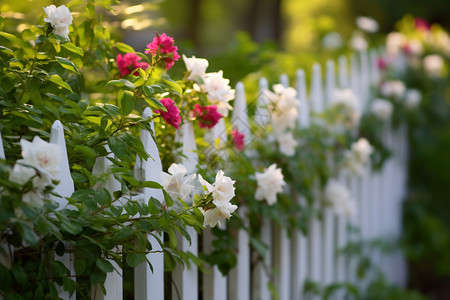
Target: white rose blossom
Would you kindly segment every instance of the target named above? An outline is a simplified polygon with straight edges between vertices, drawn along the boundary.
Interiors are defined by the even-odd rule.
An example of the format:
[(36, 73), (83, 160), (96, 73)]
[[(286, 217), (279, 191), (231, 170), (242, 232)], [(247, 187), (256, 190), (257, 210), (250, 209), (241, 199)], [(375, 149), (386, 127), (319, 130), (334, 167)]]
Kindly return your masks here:
[(235, 196), (235, 189), (234, 185), (235, 181), (230, 178), (231, 177), (224, 176), (224, 172), (221, 169), (216, 175), (215, 182), (211, 184), (204, 180), (201, 175), (197, 175), (201, 184), (206, 190), (208, 194), (212, 194), (213, 200), (212, 202), (216, 207), (203, 211), (204, 215), (204, 224), (213, 227), (223, 219), (229, 219), (231, 215), (237, 208), (237, 206), (230, 203), (231, 199)]
[(220, 71), (216, 73), (206, 73), (204, 83), (202, 86), (203, 90), (207, 93), (207, 96), (210, 101), (217, 106), (217, 110), (222, 116), (227, 117), (228, 115), (228, 111), (232, 110), (232, 106), (228, 102), (235, 98), (235, 92), (229, 85), (229, 80), (224, 78), (223, 77), (223, 71)]
[(43, 140), (39, 136), (34, 136), (32, 143), (23, 139), (20, 141), (22, 149), (22, 154), (23, 158), (17, 161), (9, 177), (10, 180), (19, 184), (23, 185), (31, 179), (33, 184), (33, 189), (22, 196), (22, 202), (38, 207), (43, 205), (43, 192), (46, 186), (52, 185), (52, 180), (56, 179), (59, 172), (60, 155), (60, 149), (58, 145), (49, 143)]
[(416, 89), (407, 89), (405, 93), (405, 103), (404, 101), (405, 106), (409, 109), (414, 109), (418, 107), (422, 99), (422, 95), (420, 91)]
[(356, 18), (356, 25), (362, 30), (370, 33), (374, 33), (378, 31), (379, 27), (378, 23), (373, 19), (372, 18), (360, 16)]
[(330, 102), (330, 106), (342, 109), (344, 114), (341, 121), (348, 128), (352, 128), (358, 125), (361, 116), (360, 109), (360, 102), (359, 98), (355, 95), (351, 89), (336, 89), (333, 94), (333, 96)]
[(276, 136), (278, 144), (279, 144), (279, 149), (281, 153), (289, 157), (294, 155), (295, 153), (295, 149), (298, 145), (298, 143), (291, 132), (286, 132)]
[(427, 55), (423, 60), (424, 69), (428, 76), (433, 77), (440, 76), (444, 66), (444, 62), (443, 58), (439, 55), (435, 54), (431, 55)]
[(402, 33), (396, 32), (392, 32), (387, 35), (386, 40), (386, 47), (387, 53), (391, 56), (395, 56), (400, 52), (402, 48), (405, 44), (407, 39), (406, 38)]
[(192, 202), (193, 195), (193, 191), (195, 187), (193, 183), (196, 177), (196, 174), (186, 175), (187, 171), (185, 166), (181, 164), (177, 164), (173, 163), (169, 168), (168, 173), (162, 172), (162, 184), (164, 188), (174, 202), (174, 210), (183, 208), (180, 202), (179, 204), (178, 198), (187, 203)]
[(383, 99), (375, 99), (372, 104), (371, 107), (371, 113), (376, 117), (381, 120), (383, 121), (387, 121), (391, 118), (393, 111), (393, 107), (392, 103), (387, 100)]
[(47, 18), (44, 18), (44, 21), (50, 23), (53, 28), (54, 28), (53, 33), (63, 37), (67, 40), (69, 39), (68, 34), (69, 36), (69, 29), (68, 27), (72, 24), (73, 18), (68, 8), (64, 5), (57, 7), (55, 5), (51, 5), (43, 8)]
[(406, 90), (406, 87), (402, 81), (398, 80), (393, 80), (391, 81), (386, 81), (381, 84), (380, 89), (382, 96), (392, 98), (398, 100), (404, 97), (404, 94)]
[(354, 32), (350, 41), (350, 44), (353, 49), (357, 51), (363, 51), (367, 49), (368, 47), (368, 43), (366, 39), (364, 38), (360, 32)]
[(285, 183), (283, 175), (280, 168), (277, 168), (277, 164), (272, 164), (270, 167), (265, 169), (263, 173), (257, 172), (256, 171), (255, 175), (257, 182), (257, 188), (255, 194), (255, 199), (260, 201), (265, 199), (269, 205), (273, 205), (276, 201), (277, 193), (283, 192), (283, 186), (287, 183)]
[(364, 138), (360, 138), (355, 142), (351, 144), (351, 150), (346, 151), (345, 153), (344, 166), (350, 171), (355, 174), (362, 174), (363, 168), (365, 164), (369, 161), (370, 156), (373, 152), (373, 148), (368, 141)]
[(355, 215), (356, 211), (356, 206), (353, 200), (347, 187), (335, 179), (329, 179), (325, 188), (325, 198), (327, 203), (331, 204), (334, 212), (338, 216), (351, 216)]
[(190, 80), (197, 82), (203, 82), (205, 78), (207, 68), (209, 63), (206, 59), (198, 58), (197, 59), (194, 55), (190, 58), (188, 58), (184, 55), (182, 56), (186, 66), (186, 68), (190, 73), (187, 79)]

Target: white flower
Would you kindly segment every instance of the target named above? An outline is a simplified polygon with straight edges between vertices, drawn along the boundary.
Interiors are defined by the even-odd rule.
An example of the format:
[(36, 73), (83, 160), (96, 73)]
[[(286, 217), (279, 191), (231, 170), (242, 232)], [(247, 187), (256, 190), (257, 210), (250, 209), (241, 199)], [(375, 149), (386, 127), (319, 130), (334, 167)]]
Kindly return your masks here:
[(427, 55), (423, 60), (424, 68), (428, 76), (435, 77), (433, 76), (438, 76), (440, 75), (442, 71), (444, 66), (444, 62), (443, 58), (439, 55), (435, 54), (431, 55)]
[(211, 102), (217, 106), (217, 111), (225, 117), (228, 116), (228, 111), (233, 109), (228, 102), (235, 98), (235, 92), (229, 85), (229, 80), (223, 78), (223, 71), (220, 71), (216, 73), (207, 73), (205, 77), (204, 83), (202, 86), (206, 93), (208, 98)]
[(297, 93), (294, 88), (288, 87), (287, 88), (280, 84), (275, 84), (273, 87), (274, 92), (267, 90), (264, 91), (264, 95), (269, 99), (270, 103), (272, 118), (271, 122), (272, 124), (273, 130), (276, 135), (280, 135), (285, 133), (286, 129), (294, 129), (296, 125), (297, 121), (299, 102), (297, 98)]
[(355, 95), (351, 89), (336, 89), (333, 94), (333, 97), (330, 102), (331, 107), (334, 107), (341, 110), (343, 114), (342, 116), (337, 116), (342, 120), (336, 120), (344, 124), (348, 128), (352, 128), (356, 126), (359, 122), (361, 116), (360, 109), (360, 102), (359, 98)]
[(355, 153), (355, 157), (363, 164), (367, 162), (370, 156), (373, 152), (373, 148), (370, 144), (367, 139), (363, 138), (359, 138), (357, 142), (352, 143), (351, 148), (353, 153)]
[(223, 203), (229, 202), (235, 195), (235, 190), (234, 185), (235, 181), (230, 178), (231, 177), (224, 176), (224, 173), (221, 169), (216, 175), (215, 181), (212, 185), (203, 179), (201, 175), (198, 175), (200, 183), (206, 188), (208, 193), (212, 193), (213, 197), (213, 202), (216, 206), (220, 206), (222, 202)]
[(47, 17), (43, 21), (50, 23), (53, 28), (54, 28), (53, 33), (61, 36), (65, 38), (65, 39), (69, 39), (68, 35), (70, 30), (68, 28), (72, 23), (73, 18), (68, 8), (64, 5), (57, 7), (55, 5), (51, 5), (43, 8)]
[(27, 165), (29, 165), (37, 169), (42, 179), (50, 184), (51, 180), (55, 178), (58, 174), (60, 170), (59, 168), (61, 152), (59, 146), (55, 144), (52, 144), (42, 140), (39, 136), (35, 136), (32, 142), (27, 141), (23, 139), (19, 142), (21, 143), (23, 160), (19, 160)]
[(197, 58), (194, 56), (190, 57), (192, 58), (187, 58), (184, 54), (183, 59), (185, 63), (187, 69), (190, 73), (188, 79), (194, 81), (199, 82), (199, 80), (204, 81), (206, 73), (205, 73), (208, 66), (208, 61), (205, 59)]
[(332, 32), (327, 34), (322, 38), (322, 45), (327, 49), (333, 50), (336, 49), (341, 48), (343, 44), (342, 38), (340, 34), (336, 32)]
[(232, 213), (237, 209), (237, 206), (232, 204), (229, 201), (221, 206), (206, 210), (206, 211), (202, 210), (202, 211), (204, 215), (204, 226), (208, 225), (211, 227), (215, 227), (218, 222), (220, 226), (220, 221), (223, 219), (228, 219), (230, 218)]
[(396, 32), (392, 32), (387, 35), (386, 44), (386, 49), (388, 54), (394, 56), (398, 54), (399, 53), (406, 42), (406, 38), (402, 33)]
[(368, 43), (364, 37), (358, 32), (354, 32), (350, 41), (350, 44), (353, 49), (357, 51), (363, 51), (367, 49), (368, 47)]
[(212, 194), (213, 199), (212, 203), (216, 206), (207, 210), (203, 211), (204, 215), (204, 224), (213, 227), (222, 219), (229, 219), (231, 215), (237, 208), (237, 206), (230, 203), (230, 201), (235, 195), (234, 181), (230, 177), (224, 176), (224, 173), (221, 169), (216, 175), (215, 181), (212, 185), (203, 179), (201, 175), (198, 175), (199, 180), (203, 187), (206, 188), (208, 194)]
[(419, 56), (423, 54), (423, 47), (421, 42), (417, 39), (410, 39), (404, 46), (405, 51), (408, 55), (409, 54), (416, 56)]
[(293, 134), (290, 132), (286, 132), (281, 134), (276, 135), (277, 140), (279, 145), (279, 149), (281, 153), (289, 157), (295, 154), (295, 149), (298, 145), (298, 143), (294, 138)]
[(373, 19), (371, 18), (361, 16), (356, 18), (356, 25), (362, 30), (370, 33), (374, 33), (378, 31), (379, 27), (378, 23)]
[(422, 99), (422, 95), (420, 91), (416, 89), (407, 89), (406, 93), (405, 94), (405, 101), (404, 103), (407, 108), (412, 109), (417, 108), (419, 105)]
[(164, 172), (162, 174), (162, 185), (166, 191), (174, 201), (178, 204), (178, 198), (185, 202), (192, 202), (192, 193), (194, 189), (193, 181), (195, 180), (197, 174), (193, 174), (186, 176), (187, 171), (184, 165), (172, 163), (168, 170), (169, 174)]
[(266, 200), (269, 205), (275, 204), (276, 200), (276, 194), (282, 192), (285, 183), (284, 178), (280, 168), (277, 168), (277, 164), (272, 164), (270, 167), (265, 169), (263, 173), (256, 172), (255, 175), (257, 182), (257, 188), (255, 194), (255, 200)]
[(387, 100), (381, 99), (378, 99), (374, 100), (371, 106), (371, 111), (377, 118), (381, 120), (386, 121), (390, 120), (393, 110), (393, 105)]
[(380, 89), (381, 94), (385, 97), (394, 98), (398, 100), (399, 99), (403, 97), (406, 90), (406, 88), (403, 82), (399, 80), (394, 80), (390, 81), (386, 81), (381, 84)]
[(328, 203), (332, 205), (334, 213), (339, 216), (353, 216), (356, 212), (356, 207), (354, 202), (351, 198), (350, 193), (346, 186), (342, 184), (338, 181), (334, 179), (330, 179), (327, 183), (325, 190), (325, 198)]

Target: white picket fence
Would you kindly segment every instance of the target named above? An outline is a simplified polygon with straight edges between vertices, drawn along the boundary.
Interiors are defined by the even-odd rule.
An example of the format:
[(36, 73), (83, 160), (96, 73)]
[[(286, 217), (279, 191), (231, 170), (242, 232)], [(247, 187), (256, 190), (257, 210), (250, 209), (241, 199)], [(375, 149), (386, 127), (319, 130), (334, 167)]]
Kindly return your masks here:
[[(169, 298), (164, 295), (164, 285), (172, 285), (172, 299), (192, 300), (197, 299), (227, 300), (273, 299), (267, 283), (274, 281), (280, 300), (301, 299), (318, 299), (318, 296), (303, 294), (304, 283), (308, 280), (323, 286), (336, 282), (357, 282), (354, 269), (355, 263), (337, 252), (351, 240), (346, 228), (348, 224), (360, 229), (361, 236), (367, 240), (379, 237), (398, 237), (401, 232), (401, 204), (406, 191), (408, 149), (405, 125), (396, 131), (386, 126), (384, 138), (393, 154), (380, 172), (375, 172), (368, 165), (362, 176), (340, 173), (339, 180), (347, 185), (357, 203), (357, 215), (351, 219), (336, 217), (329, 207), (320, 207), (322, 196), (320, 189), (315, 190), (317, 208), (322, 210), (324, 218), (312, 220), (306, 237), (299, 231), (293, 233), (290, 240), (286, 232), (265, 219), (261, 230), (263, 241), (270, 247), (263, 263), (251, 267), (252, 256), (247, 232), (241, 229), (237, 234), (237, 265), (226, 278), (215, 268), (202, 276), (193, 263), (190, 269), (177, 268), (172, 275), (173, 283), (164, 281), (163, 253), (152, 253), (147, 256), (153, 265), (154, 273), (145, 263), (135, 268), (134, 279), (135, 299), (161, 300)], [(337, 72), (334, 60), (327, 62), (323, 81), (321, 67), (318, 63), (312, 67), (311, 89), (307, 92), (305, 70), (297, 71), (295, 85), (301, 102), (298, 123), (300, 127), (307, 128), (314, 120), (310, 114), (321, 112), (328, 106), (334, 88), (351, 88), (361, 99), (363, 108), (369, 102), (370, 85), (378, 83), (380, 75), (376, 66), (378, 54), (374, 51), (351, 56), (349, 61), (345, 56), (339, 58)], [(141, 139), (147, 152), (153, 159), (146, 160), (136, 159), (135, 178), (144, 181), (149, 180), (161, 182), (162, 167), (157, 147), (149, 132), (142, 130)], [(62, 124), (57, 120), (52, 127), (50, 142), (61, 145), (62, 157), (61, 172), (58, 177), (61, 181), (56, 192), (63, 196), (70, 196), (75, 189), (70, 174)], [(385, 255), (375, 252), (370, 256), (385, 273), (390, 282), (403, 286), (406, 280), (405, 265), (401, 253)], [(198, 162), (196, 148), (192, 123), (185, 123), (179, 132), (178, 140), (182, 142), (185, 156), (182, 161), (189, 171), (194, 172)], [(239, 82), (236, 87), (236, 96), (232, 120), (241, 132), (245, 132), (247, 141), (250, 136), (244, 85)], [(108, 273), (105, 285), (107, 292), (104, 296), (99, 288), (92, 290), (92, 299), (122, 299), (123, 289), (121, 272)], [(192, 244), (180, 237), (180, 247), (195, 254), (201, 250), (205, 252), (211, 251), (213, 235), (206, 229), (203, 235), (203, 249), (198, 249), (199, 238), (194, 230), (190, 230)], [(263, 126), (268, 121), (263, 108), (266, 98), (260, 95), (256, 122)], [(106, 171), (112, 162), (105, 158), (98, 158), (92, 173), (100, 174)], [(144, 188), (141, 197), (163, 199), (161, 190)], [(104, 186), (112, 192), (121, 188), (117, 180), (112, 175)], [(223, 119), (213, 130), (214, 137), (227, 138), (222, 135), (226, 127)], [(73, 259), (68, 255), (60, 259), (74, 274)], [(268, 88), (267, 80), (262, 78), (259, 83), (261, 91)], [(289, 85), (287, 75), (281, 75), (280, 81), (285, 87)], [(61, 292), (62, 299), (76, 299), (76, 296)], [(156, 251), (160, 246), (153, 237), (148, 237)], [(152, 113), (148, 107), (143, 114), (144, 118), (150, 117)], [(238, 211), (241, 216), (245, 216), (245, 207), (239, 207)], [(301, 204), (306, 201), (301, 195), (297, 200)], [(55, 199), (65, 206), (65, 200), (59, 198)], [(342, 294), (338, 294), (332, 299), (342, 299)], [(268, 271), (272, 271), (275, 276), (270, 279)], [(359, 286), (364, 287), (365, 282), (359, 282)], [(4, 156), (1, 146), (0, 154)]]

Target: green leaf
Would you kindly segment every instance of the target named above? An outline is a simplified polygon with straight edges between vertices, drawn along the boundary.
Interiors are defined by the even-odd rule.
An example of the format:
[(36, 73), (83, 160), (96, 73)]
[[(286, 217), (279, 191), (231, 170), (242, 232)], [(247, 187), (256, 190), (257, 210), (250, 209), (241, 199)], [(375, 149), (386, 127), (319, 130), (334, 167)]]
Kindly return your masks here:
[(145, 181), (141, 183), (141, 186), (144, 187), (156, 189), (163, 189), (163, 186), (160, 184), (156, 182), (152, 181)]
[(61, 77), (58, 75), (55, 74), (50, 76), (50, 81), (70, 91), (71, 92), (73, 92), (70, 86), (70, 85), (63, 81)]
[(174, 202), (170, 195), (163, 189), (162, 191), (163, 191), (165, 202), (167, 206), (168, 207), (169, 207), (173, 206)]
[(125, 157), (128, 151), (128, 147), (126, 143), (121, 139), (119, 137), (113, 136), (108, 139), (108, 144), (111, 150), (118, 158), (122, 158)]
[(134, 108), (134, 93), (133, 93), (129, 91), (123, 91), (123, 94), (121, 95), (120, 102), (123, 115), (127, 115), (131, 113)]
[(135, 85), (131, 82), (128, 80), (121, 78), (123, 79), (115, 80), (111, 80), (105, 85), (108, 86), (113, 85), (119, 87), (124, 87), (124, 86), (128, 88), (133, 90), (135, 89)]
[(127, 53), (135, 53), (136, 51), (130, 46), (124, 43), (118, 42), (117, 42), (115, 46), (122, 52)]
[(97, 202), (101, 205), (107, 205), (111, 204), (112, 200), (112, 198), (110, 193), (106, 188), (102, 188), (98, 190), (95, 197)]
[(0, 16), (0, 30), (2, 30), (4, 26), (4, 18)]
[(69, 60), (65, 58), (56, 56), (56, 59), (62, 67), (68, 70), (73, 72), (78, 73), (78, 70), (74, 64)]
[(150, 97), (148, 98), (152, 97), (155, 92), (150, 86), (144, 86), (143, 89), (143, 91), (146, 97)]
[(160, 101), (153, 97), (149, 98), (146, 97), (145, 100), (149, 105), (161, 111), (167, 112), (167, 110), (163, 104)]
[(108, 261), (104, 259), (100, 258), (97, 258), (96, 261), (96, 266), (103, 271), (109, 273), (107, 272), (112, 272), (114, 269), (113, 265)]
[(61, 45), (70, 52), (79, 56), (82, 57), (84, 56), (84, 52), (83, 49), (76, 46), (72, 43), (65, 43)]
[(33, 245), (37, 244), (38, 240), (38, 238), (34, 231), (33, 230), (28, 224), (24, 222), (20, 222), (19, 224), (18, 222), (19, 228), (19, 232), (24, 240), (31, 245)]
[(0, 46), (0, 52), (6, 53), (10, 55), (13, 55), (14, 51), (6, 47), (2, 46)]
[(144, 254), (131, 253), (126, 255), (126, 261), (129, 266), (133, 268), (136, 267), (142, 263), (146, 261), (145, 256)]
[(177, 83), (171, 79), (163, 79), (164, 84), (170, 88), (173, 91), (179, 94), (180, 95), (182, 95), (183, 92), (181, 86)]

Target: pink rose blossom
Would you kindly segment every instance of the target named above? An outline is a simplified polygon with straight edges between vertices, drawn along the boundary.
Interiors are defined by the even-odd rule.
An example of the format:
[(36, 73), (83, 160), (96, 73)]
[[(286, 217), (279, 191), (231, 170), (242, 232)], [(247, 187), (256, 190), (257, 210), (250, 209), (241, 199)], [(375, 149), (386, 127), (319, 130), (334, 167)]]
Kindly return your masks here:
[(387, 63), (385, 59), (380, 57), (379, 59), (378, 57), (377, 64), (378, 68), (381, 70), (385, 70), (387, 67)]
[[(127, 53), (122, 57), (121, 53), (117, 55), (116, 60), (121, 76), (124, 76), (128, 74), (131, 74), (132, 71), (138, 68), (145, 70), (147, 69), (149, 65), (147, 63), (143, 62), (138, 62), (143, 58), (139, 57), (136, 53)], [(139, 75), (139, 71), (135, 71), (133, 75)]]
[(168, 98), (164, 98), (159, 101), (165, 106), (167, 112), (156, 110), (155, 111), (156, 113), (160, 113), (165, 122), (171, 125), (177, 129), (179, 129), (179, 123), (181, 122), (181, 118), (179, 113), (179, 109), (176, 107), (175, 103), (172, 99)]
[(177, 61), (181, 56), (177, 53), (178, 47), (173, 45), (174, 41), (173, 37), (167, 36), (164, 32), (162, 35), (158, 35), (154, 38), (152, 42), (147, 45), (147, 49), (145, 52), (146, 54), (151, 53), (152, 56), (156, 56), (159, 50), (162, 58), (166, 65), (166, 69), (168, 70), (174, 65), (174, 61)]
[(429, 31), (431, 26), (430, 25), (428, 21), (422, 18), (418, 17), (416, 17), (414, 21), (415, 27), (417, 30), (422, 31), (428, 32)]
[(217, 108), (216, 105), (205, 106), (201, 106), (197, 104), (195, 104), (194, 114), (199, 121), (199, 124), (200, 128), (206, 128), (210, 129), (214, 127), (218, 122), (222, 116), (221, 114), (217, 112)]
[(244, 141), (245, 136), (242, 132), (241, 134), (237, 129), (235, 129), (231, 131), (231, 134), (233, 139), (234, 145), (237, 150), (241, 151), (243, 150), (245, 146), (245, 142)]

